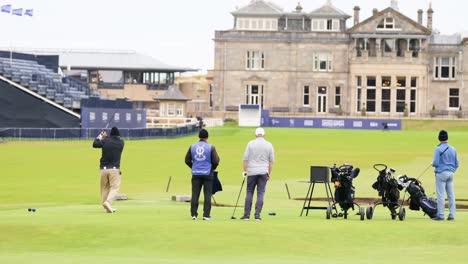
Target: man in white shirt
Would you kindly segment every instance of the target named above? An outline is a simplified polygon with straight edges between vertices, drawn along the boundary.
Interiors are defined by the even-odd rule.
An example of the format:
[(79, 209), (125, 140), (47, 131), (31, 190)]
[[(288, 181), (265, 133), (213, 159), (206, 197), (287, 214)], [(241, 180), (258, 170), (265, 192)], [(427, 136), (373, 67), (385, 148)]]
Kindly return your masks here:
[(264, 139), (265, 133), (263, 128), (260, 127), (255, 130), (256, 139), (250, 141), (247, 145), (243, 158), (243, 177), (247, 177), (247, 190), (244, 209), (244, 215), (239, 219), (244, 220), (249, 220), (251, 211), (254, 191), (257, 187), (257, 200), (255, 206), (255, 220), (261, 220), (261, 211), (263, 206), (265, 190), (267, 182), (270, 178), (271, 173), (274, 161), (274, 150), (272, 144)]

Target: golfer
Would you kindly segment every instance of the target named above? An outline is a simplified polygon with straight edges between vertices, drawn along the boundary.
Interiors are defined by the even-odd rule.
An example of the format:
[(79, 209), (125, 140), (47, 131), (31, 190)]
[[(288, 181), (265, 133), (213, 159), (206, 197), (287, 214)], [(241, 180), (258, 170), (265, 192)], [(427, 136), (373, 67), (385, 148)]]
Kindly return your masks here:
[(239, 219), (244, 220), (249, 220), (250, 218), (253, 196), (256, 187), (257, 189), (257, 198), (255, 206), (255, 220), (261, 220), (261, 213), (263, 205), (266, 186), (267, 182), (270, 178), (274, 161), (274, 150), (272, 144), (264, 139), (265, 133), (263, 128), (260, 127), (255, 130), (256, 139), (252, 140), (248, 143), (243, 156), (243, 177), (247, 177), (247, 189), (244, 210), (244, 215)]
[(451, 221), (455, 219), (456, 209), (453, 181), (454, 183), (454, 174), (459, 165), (456, 149), (448, 144), (448, 132), (442, 129), (439, 133), (438, 139), (441, 143), (435, 148), (432, 166), (435, 167), (435, 171), (437, 202), (437, 216), (431, 219), (439, 221), (444, 220), (445, 204), (445, 192), (447, 192), (449, 210), (449, 214), (447, 220)]
[(208, 131), (202, 128), (199, 132), (199, 142), (191, 145), (186, 154), (185, 159), (186, 165), (191, 168), (192, 176), (191, 182), (192, 184), (191, 211), (192, 220), (196, 220), (198, 216), (198, 208), (201, 189), (203, 186), (204, 197), (203, 220), (213, 220), (210, 214), (211, 208), (211, 202), (213, 179), (213, 172), (217, 167), (220, 161), (219, 157), (214, 146), (207, 143), (208, 137)]
[(109, 138), (107, 135), (106, 131), (102, 131), (93, 143), (93, 148), (102, 148), (102, 155), (100, 161), (100, 171), (101, 179), (100, 183), (101, 193), (101, 203), (107, 213), (113, 213), (117, 210), (112, 207), (112, 203), (115, 199), (115, 196), (118, 192), (120, 187), (121, 179), (120, 164), (121, 156), (124, 146), (124, 142), (120, 137), (119, 131), (117, 127), (112, 127)]

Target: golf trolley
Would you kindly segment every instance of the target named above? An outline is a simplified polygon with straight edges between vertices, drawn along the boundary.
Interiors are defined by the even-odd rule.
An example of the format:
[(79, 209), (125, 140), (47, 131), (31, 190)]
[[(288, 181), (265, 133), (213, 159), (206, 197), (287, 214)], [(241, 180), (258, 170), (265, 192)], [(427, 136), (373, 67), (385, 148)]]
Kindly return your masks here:
[[(353, 169), (353, 165), (342, 165), (337, 168), (336, 164), (330, 168), (332, 175), (331, 180), (334, 184), (335, 188), (335, 200), (333, 204), (327, 207), (326, 212), (326, 219), (341, 217), (347, 220), (349, 209), (355, 210), (356, 206), (358, 213), (357, 211), (356, 215), (360, 215), (360, 220), (364, 220), (365, 213), (363, 208), (358, 204), (354, 202), (355, 187), (352, 184), (353, 179), (358, 176), (359, 172), (360, 172), (359, 168)], [(339, 205), (341, 210), (338, 214), (337, 205)]]
[(405, 219), (406, 213), (405, 209), (401, 203), (399, 203), (400, 192), (403, 188), (394, 177), (395, 170), (392, 168), (387, 169), (387, 165), (383, 164), (374, 164), (373, 168), (379, 172), (376, 182), (371, 186), (378, 191), (378, 195), (382, 197), (382, 201), (375, 203), (371, 206), (367, 207), (366, 212), (366, 218), (370, 220), (373, 216), (374, 211), (376, 206), (382, 205), (390, 210), (392, 220), (395, 220), (397, 216), (402, 221)]

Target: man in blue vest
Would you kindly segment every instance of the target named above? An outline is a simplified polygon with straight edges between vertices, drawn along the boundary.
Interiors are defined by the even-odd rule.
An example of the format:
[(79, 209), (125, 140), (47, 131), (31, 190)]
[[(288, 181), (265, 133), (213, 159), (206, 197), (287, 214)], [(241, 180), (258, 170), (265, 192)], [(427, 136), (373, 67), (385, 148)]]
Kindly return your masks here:
[(454, 188), (453, 181), (454, 183), (454, 174), (459, 165), (457, 156), (457, 152), (454, 147), (448, 144), (448, 133), (444, 130), (440, 130), (438, 138), (440, 143), (435, 150), (432, 165), (435, 169), (437, 204), (437, 216), (431, 219), (438, 221), (444, 220), (445, 202), (445, 192), (447, 192), (449, 210), (449, 214), (447, 220), (452, 221), (455, 219), (456, 210)]
[(213, 145), (207, 143), (208, 137), (208, 131), (202, 128), (199, 132), (199, 142), (196, 143), (190, 146), (185, 157), (185, 163), (192, 169), (192, 186), (191, 209), (191, 215), (193, 220), (196, 220), (198, 216), (199, 197), (203, 185), (204, 197), (203, 220), (213, 220), (210, 214), (211, 208), (211, 202), (213, 179), (213, 172), (217, 167), (220, 160), (215, 148)]

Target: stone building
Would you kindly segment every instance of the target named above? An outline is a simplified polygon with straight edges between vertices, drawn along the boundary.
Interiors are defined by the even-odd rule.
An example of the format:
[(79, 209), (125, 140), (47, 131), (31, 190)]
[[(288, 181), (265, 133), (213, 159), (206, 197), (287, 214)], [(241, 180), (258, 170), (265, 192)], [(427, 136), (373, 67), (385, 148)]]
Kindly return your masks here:
[(215, 61), (213, 83), (213, 111), (220, 116), (236, 116), (239, 104), (259, 104), (273, 115), (365, 115), (391, 118), (408, 116), (413, 117), (426, 117), (432, 114), (457, 116), (460, 109), (467, 109), (468, 105), (464, 100), (467, 95), (464, 86), (467, 44), (468, 39), (461, 35), (443, 36), (433, 29), (433, 11), (431, 7), (427, 10), (427, 24), (423, 26), (423, 10), (418, 10), (418, 22), (399, 12), (397, 1), (391, 1), (391, 6), (381, 11), (374, 9), (372, 16), (362, 21), (359, 17), (360, 8), (355, 6), (352, 26), (347, 28), (347, 21), (351, 17), (333, 5), (331, 1), (327, 0), (323, 6), (310, 12), (305, 12), (299, 3), (293, 12), (286, 12), (275, 4), (261, 0), (253, 0), (248, 5), (233, 11), (234, 25), (232, 29), (215, 32)]

